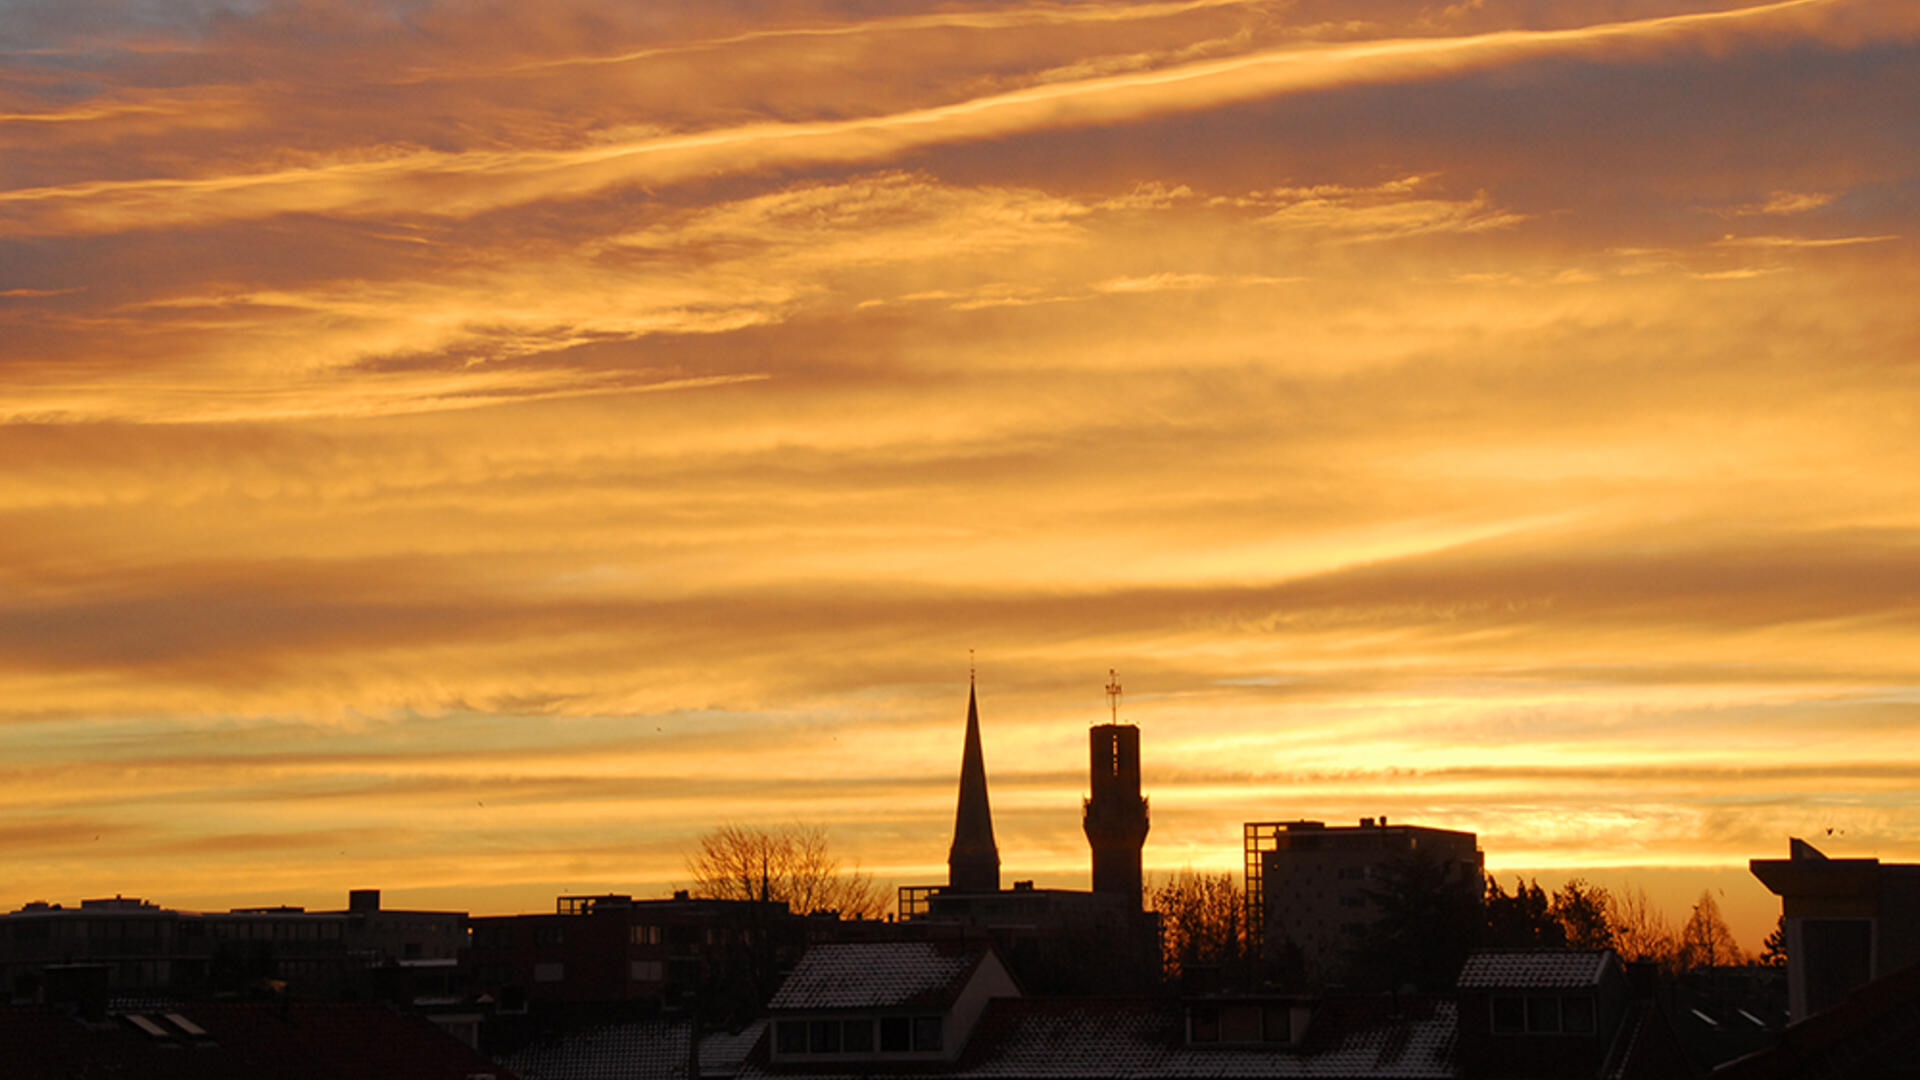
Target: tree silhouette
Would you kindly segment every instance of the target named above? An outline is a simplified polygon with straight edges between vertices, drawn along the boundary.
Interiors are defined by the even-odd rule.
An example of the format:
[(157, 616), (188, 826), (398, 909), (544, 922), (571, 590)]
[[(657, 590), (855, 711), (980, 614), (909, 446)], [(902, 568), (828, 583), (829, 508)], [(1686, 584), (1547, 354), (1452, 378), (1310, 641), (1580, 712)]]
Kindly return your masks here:
[(1184, 869), (1151, 890), (1151, 905), (1160, 918), (1163, 974), (1171, 981), (1198, 966), (1217, 968), (1227, 979), (1242, 976), (1249, 961), (1249, 946), (1245, 914), (1245, 898), (1231, 873), (1210, 874)]
[(1786, 965), (1788, 958), (1783, 913), (1778, 919), (1774, 928), (1763, 943), (1763, 951), (1759, 959), (1760, 964), (1773, 967), (1781, 967)]
[(784, 901), (796, 914), (835, 910), (845, 917), (879, 918), (888, 908), (888, 890), (855, 868), (843, 873), (838, 859), (831, 854), (823, 826), (794, 824), (773, 829), (729, 824), (702, 835), (695, 851), (687, 856), (687, 867), (694, 880), (692, 892), (701, 898)]
[(1703, 891), (1681, 933), (1681, 958), (1683, 966), (1688, 969), (1739, 964), (1744, 961), (1743, 955), (1725, 922), (1710, 891)]
[(1567, 947), (1575, 949), (1606, 949), (1615, 947), (1615, 932), (1609, 915), (1610, 895), (1604, 888), (1591, 885), (1583, 879), (1575, 878), (1553, 894), (1550, 909), (1552, 917), (1559, 923)]
[(1353, 978), (1361, 986), (1395, 989), (1410, 983), (1424, 992), (1450, 989), (1483, 925), (1482, 899), (1473, 881), (1462, 882), (1450, 866), (1432, 854), (1417, 850), (1387, 863), (1376, 887), (1366, 889), (1366, 895), (1380, 915), (1349, 951)]
[(1485, 879), (1484, 919), (1485, 927), (1484, 944), (1501, 948), (1565, 948), (1568, 943), (1566, 929), (1555, 915), (1550, 899), (1536, 880), (1529, 884), (1516, 876), (1516, 889), (1513, 895), (1505, 894), (1496, 879), (1489, 875)]
[(1682, 965), (1679, 938), (1664, 915), (1654, 907), (1642, 888), (1629, 887), (1608, 895), (1608, 918), (1614, 931), (1614, 947), (1624, 960), (1654, 963), (1664, 972), (1674, 975)]

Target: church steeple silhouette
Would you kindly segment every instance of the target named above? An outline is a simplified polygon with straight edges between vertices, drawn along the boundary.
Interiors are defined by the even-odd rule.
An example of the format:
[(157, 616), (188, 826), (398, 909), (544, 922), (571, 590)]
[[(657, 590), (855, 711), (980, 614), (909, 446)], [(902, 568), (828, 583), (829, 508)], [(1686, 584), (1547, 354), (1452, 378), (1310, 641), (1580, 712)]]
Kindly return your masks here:
[(970, 678), (967, 722), (953, 843), (949, 855), (949, 889), (961, 893), (999, 892), (1000, 860), (993, 833), (974, 687)]

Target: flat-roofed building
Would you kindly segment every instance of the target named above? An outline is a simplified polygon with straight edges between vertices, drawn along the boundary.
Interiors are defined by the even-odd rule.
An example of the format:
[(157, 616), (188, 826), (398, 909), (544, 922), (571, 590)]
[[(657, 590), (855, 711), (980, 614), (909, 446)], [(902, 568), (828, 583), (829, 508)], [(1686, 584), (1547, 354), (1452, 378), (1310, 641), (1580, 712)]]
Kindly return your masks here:
[(1295, 949), (1308, 981), (1338, 980), (1346, 967), (1349, 953), (1383, 914), (1375, 898), (1404, 864), (1417, 859), (1435, 864), (1444, 888), (1457, 890), (1461, 901), (1479, 904), (1483, 891), (1483, 860), (1475, 833), (1409, 825), (1391, 825), (1383, 818), (1362, 818), (1356, 826), (1332, 826), (1309, 820), (1248, 823), (1243, 827), (1249, 926), (1270, 958)]
[(1780, 860), (1751, 859), (1750, 871), (1781, 899), (1788, 957), (1788, 998), (1790, 1019), (1798, 1021), (1842, 1002), (1854, 988), (1920, 961), (1920, 865), (1882, 863), (1876, 858), (1830, 858), (1803, 839), (1791, 838), (1789, 859)]
[(683, 890), (670, 899), (638, 900), (622, 894), (559, 897), (554, 912), (471, 918), (473, 967), (479, 990), (494, 996), (508, 1010), (543, 1003), (675, 1002), (687, 994), (733, 996), (757, 1006), (776, 985), (778, 972), (798, 959), (807, 944), (810, 920), (790, 913), (786, 902), (692, 898)]

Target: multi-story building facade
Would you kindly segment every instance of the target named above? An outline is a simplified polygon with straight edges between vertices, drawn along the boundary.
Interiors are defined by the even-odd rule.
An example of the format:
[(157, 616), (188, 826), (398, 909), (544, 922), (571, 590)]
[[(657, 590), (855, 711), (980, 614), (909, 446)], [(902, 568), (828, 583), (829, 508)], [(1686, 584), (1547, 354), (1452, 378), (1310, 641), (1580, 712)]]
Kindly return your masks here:
[(118, 996), (153, 995), (187, 998), (275, 985), (292, 996), (318, 1001), (345, 996), (367, 970), (406, 960), (457, 964), (465, 945), (465, 912), (381, 911), (376, 890), (355, 892), (359, 907), (344, 911), (309, 911), (297, 906), (239, 908), (224, 912), (178, 911), (139, 898), (119, 897), (83, 900), (76, 908), (39, 901), (0, 917), (0, 983), (15, 999), (32, 1000), (39, 994), (48, 968), (83, 965), (102, 969), (108, 991)]
[(758, 1005), (777, 983), (778, 972), (795, 962), (807, 946), (809, 919), (792, 914), (784, 902), (697, 899), (682, 891), (667, 900), (637, 900), (625, 895), (558, 897), (555, 912), (472, 918), (472, 961), (478, 987), (510, 1009), (539, 1003), (606, 1004), (648, 1002), (671, 1003), (693, 994), (711, 1002), (734, 997)]
[(1483, 893), (1484, 861), (1474, 833), (1407, 825), (1389, 825), (1386, 819), (1362, 818), (1357, 826), (1329, 826), (1319, 821), (1257, 822), (1243, 826), (1249, 925), (1269, 957), (1295, 951), (1309, 982), (1340, 977), (1351, 951), (1382, 914), (1377, 897), (1411, 860), (1436, 864), (1443, 887), (1458, 890), (1460, 900), (1478, 904)]

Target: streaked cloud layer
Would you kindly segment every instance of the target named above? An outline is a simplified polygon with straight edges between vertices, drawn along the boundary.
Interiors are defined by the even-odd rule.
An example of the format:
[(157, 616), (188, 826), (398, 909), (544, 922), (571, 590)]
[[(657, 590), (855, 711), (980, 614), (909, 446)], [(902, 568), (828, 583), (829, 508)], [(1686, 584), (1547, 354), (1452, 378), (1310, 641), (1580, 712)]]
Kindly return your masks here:
[(857, 6), (261, 3), (241, 5), (15, 4), (0, 34), (0, 502), (0, 860), (18, 901), (140, 890), (177, 905), (332, 899), (352, 885), (484, 910), (542, 907), (554, 889), (663, 889), (698, 831), (726, 820), (819, 819), (865, 867), (905, 882), (940, 874), (969, 648), (976, 649), (999, 828), (1009, 873), (1071, 882), (1085, 867), (1076, 814), (1084, 723), (1104, 718), (1104, 671), (1118, 667), (1145, 737), (1156, 817), (1148, 865), (1231, 867), (1241, 820), (1376, 814), (1479, 830), (1493, 867), (1642, 869), (1679, 888), (1832, 828), (1836, 850), (1920, 860), (1920, 711), (1916, 205), (1920, 205), (1920, 15), (1891, 0), (1082, 3), (867, 9)]

